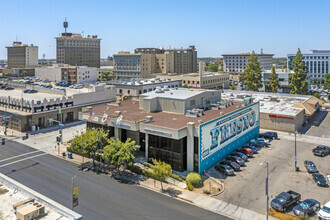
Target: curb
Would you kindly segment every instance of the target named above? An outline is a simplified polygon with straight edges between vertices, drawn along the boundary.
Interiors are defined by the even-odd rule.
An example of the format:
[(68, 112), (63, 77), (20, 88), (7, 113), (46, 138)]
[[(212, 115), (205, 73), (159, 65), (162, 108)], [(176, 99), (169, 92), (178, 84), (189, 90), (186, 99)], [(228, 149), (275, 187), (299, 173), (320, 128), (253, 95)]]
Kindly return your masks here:
[(222, 189), (219, 193), (211, 195), (213, 197), (217, 196), (223, 193), (225, 189), (225, 185), (220, 181), (216, 179), (215, 178), (210, 176), (210, 175), (206, 173), (204, 174), (208, 176), (208, 177), (216, 182), (222, 186)]

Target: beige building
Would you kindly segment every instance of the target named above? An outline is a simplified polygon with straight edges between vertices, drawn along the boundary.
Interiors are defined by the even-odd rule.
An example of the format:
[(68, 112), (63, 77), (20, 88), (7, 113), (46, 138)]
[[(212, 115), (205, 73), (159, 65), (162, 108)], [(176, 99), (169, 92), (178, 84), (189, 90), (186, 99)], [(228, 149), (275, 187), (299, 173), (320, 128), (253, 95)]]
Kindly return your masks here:
[(173, 49), (168, 48), (170, 47), (156, 48), (136, 48), (133, 55), (128, 52), (120, 52), (114, 55), (114, 70), (117, 79), (145, 78), (150, 78), (152, 73), (188, 73), (197, 71), (197, 51), (195, 50), (195, 46), (190, 46), (189, 48)]
[(56, 37), (56, 47), (57, 63), (63, 63), (73, 65), (93, 67), (100, 67), (100, 43), (101, 39), (97, 38), (97, 34), (90, 37), (89, 34), (87, 38), (82, 37), (82, 35), (78, 33), (62, 33), (60, 37)]
[(14, 42), (12, 46), (5, 47), (7, 48), (7, 53), (8, 67), (34, 67), (38, 66), (38, 46), (34, 46), (32, 43), (30, 46), (26, 44), (22, 44), (21, 42)]
[[(168, 79), (172, 79), (181, 80), (181, 86), (185, 87), (186, 86), (190, 87), (191, 88), (214, 89), (220, 89), (229, 88), (229, 82), (230, 82), (228, 73), (227, 73), (204, 72), (203, 69), (205, 68), (201, 67), (199, 73), (178, 74), (161, 74), (157, 75), (157, 78)], [(204, 63), (200, 62), (200, 66), (206, 65)]]

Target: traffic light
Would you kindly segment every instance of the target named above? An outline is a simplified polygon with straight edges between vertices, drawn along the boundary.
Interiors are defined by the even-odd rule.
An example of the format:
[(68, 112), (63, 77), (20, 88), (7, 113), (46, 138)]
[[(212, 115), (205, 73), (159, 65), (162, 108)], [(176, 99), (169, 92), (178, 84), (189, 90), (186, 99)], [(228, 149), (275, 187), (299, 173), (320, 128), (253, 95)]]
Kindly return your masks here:
[(22, 140), (27, 140), (29, 138), (29, 134), (27, 132), (26, 135), (22, 137)]
[(2, 145), (5, 145), (5, 140), (6, 139), (2, 138)]
[(62, 137), (58, 136), (56, 138), (57, 143), (60, 143), (61, 142), (61, 138)]

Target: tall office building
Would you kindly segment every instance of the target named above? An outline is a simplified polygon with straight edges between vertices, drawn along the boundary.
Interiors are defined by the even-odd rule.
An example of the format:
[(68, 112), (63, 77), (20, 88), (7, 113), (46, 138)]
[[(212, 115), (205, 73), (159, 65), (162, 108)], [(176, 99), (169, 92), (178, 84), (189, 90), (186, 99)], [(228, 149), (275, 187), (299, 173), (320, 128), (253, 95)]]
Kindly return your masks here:
[(85, 37), (78, 33), (66, 33), (66, 29), (68, 26), (68, 22), (64, 22), (65, 33), (63, 33), (58, 37), (56, 37), (56, 43), (57, 63), (61, 63), (80, 66), (96, 67), (100, 68), (100, 43), (101, 39), (97, 38), (97, 35)]
[(12, 46), (5, 47), (7, 48), (7, 55), (8, 67), (34, 67), (38, 66), (38, 46), (34, 46), (32, 43), (30, 46), (26, 44), (22, 44), (21, 42), (14, 42)]
[[(303, 57), (303, 61), (307, 67), (308, 73), (307, 75), (308, 81), (315, 79), (319, 79), (324, 78), (324, 73), (329, 73), (330, 69), (329, 67), (330, 65), (330, 50), (312, 50), (308, 51), (302, 52)], [(292, 62), (293, 59), (295, 58), (296, 54), (288, 54), (287, 57), (288, 67), (291, 71), (293, 69)]]
[[(248, 63), (248, 59), (251, 54), (249, 53), (242, 53), (238, 54), (223, 54), (223, 66), (224, 72), (235, 73), (243, 73), (246, 68), (246, 64)], [(272, 69), (272, 65), (273, 59), (274, 54), (269, 54), (259, 53), (261, 54), (256, 54), (258, 57), (258, 61), (260, 64), (261, 69), (266, 70)]]
[(121, 52), (114, 55), (114, 71), (116, 75), (117, 79), (142, 78), (146, 78), (151, 77), (151, 74), (156, 73), (186, 73), (197, 72), (197, 52), (194, 45), (188, 48), (172, 49), (170, 47), (150, 48), (136, 48), (133, 55), (128, 52)]

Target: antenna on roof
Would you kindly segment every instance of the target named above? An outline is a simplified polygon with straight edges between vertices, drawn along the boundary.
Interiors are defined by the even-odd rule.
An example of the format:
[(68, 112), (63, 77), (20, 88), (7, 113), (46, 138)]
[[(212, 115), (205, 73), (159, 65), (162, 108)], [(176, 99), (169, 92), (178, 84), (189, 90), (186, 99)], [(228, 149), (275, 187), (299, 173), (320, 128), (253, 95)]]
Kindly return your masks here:
[(65, 16), (65, 21), (63, 23), (63, 27), (65, 28), (65, 32), (66, 34), (66, 30), (68, 27), (68, 21), (67, 23), (66, 18)]

